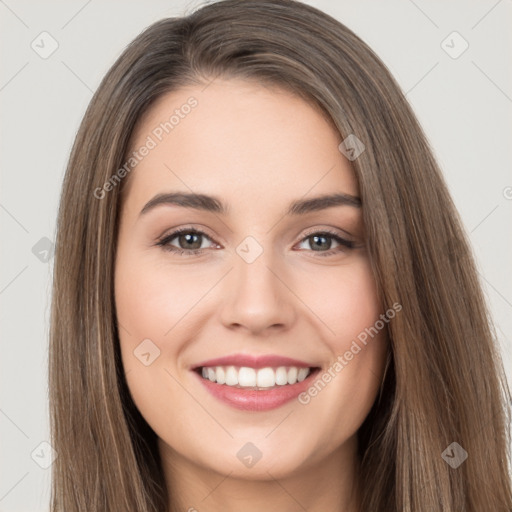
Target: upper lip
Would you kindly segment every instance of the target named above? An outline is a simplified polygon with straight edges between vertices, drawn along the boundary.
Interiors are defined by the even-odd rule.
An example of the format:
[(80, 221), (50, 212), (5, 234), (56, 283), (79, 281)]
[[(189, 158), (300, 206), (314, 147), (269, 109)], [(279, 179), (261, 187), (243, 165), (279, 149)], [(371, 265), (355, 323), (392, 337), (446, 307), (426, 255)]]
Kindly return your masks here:
[(202, 367), (228, 366), (247, 367), (258, 369), (268, 367), (272, 367), (289, 366), (309, 368), (314, 367), (315, 365), (299, 360), (283, 356), (275, 355), (265, 355), (255, 356), (244, 354), (235, 354), (208, 360), (199, 363), (192, 366), (192, 371)]

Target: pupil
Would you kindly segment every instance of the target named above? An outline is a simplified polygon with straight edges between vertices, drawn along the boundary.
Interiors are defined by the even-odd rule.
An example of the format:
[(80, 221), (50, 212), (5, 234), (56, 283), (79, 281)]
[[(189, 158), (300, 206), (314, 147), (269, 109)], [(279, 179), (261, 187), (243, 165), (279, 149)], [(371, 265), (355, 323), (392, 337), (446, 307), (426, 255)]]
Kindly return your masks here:
[[(181, 245), (182, 238), (186, 240), (186, 244), (184, 245), (188, 244), (187, 250), (188, 249), (197, 249), (201, 247), (201, 242), (198, 243), (199, 236), (198, 234), (194, 234), (188, 233), (189, 234), (181, 235), (180, 238), (180, 247)], [(195, 237), (195, 244), (199, 244), (196, 246), (191, 247), (191, 245), (195, 245), (193, 240)], [(192, 242), (191, 244), (188, 242)]]
[[(315, 243), (318, 243), (319, 240), (323, 240), (324, 242), (325, 243), (321, 244), (320, 245), (324, 246), (320, 248), (329, 249), (330, 247), (330, 238), (328, 243), (327, 241), (328, 237), (315, 235), (315, 236), (311, 237), (313, 238)], [(313, 246), (313, 250), (317, 250), (314, 248)]]

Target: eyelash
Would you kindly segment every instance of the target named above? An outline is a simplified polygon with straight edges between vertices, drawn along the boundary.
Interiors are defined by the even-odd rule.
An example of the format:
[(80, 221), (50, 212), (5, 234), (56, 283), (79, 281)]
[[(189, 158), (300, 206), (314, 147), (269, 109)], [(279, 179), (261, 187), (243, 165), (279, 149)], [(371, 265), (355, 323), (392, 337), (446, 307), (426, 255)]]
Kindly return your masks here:
[[(156, 245), (161, 247), (165, 250), (182, 256), (195, 256), (203, 253), (206, 249), (183, 249), (169, 245), (171, 241), (182, 233), (202, 235), (210, 240), (212, 239), (205, 233), (199, 230), (185, 227), (177, 229), (159, 240)], [(340, 244), (340, 247), (326, 251), (312, 251), (317, 252), (319, 257), (325, 257), (333, 255), (355, 247), (355, 242), (342, 238), (336, 233), (327, 229), (319, 231), (313, 231), (305, 235), (300, 244), (314, 235), (330, 235), (325, 238), (332, 238)]]

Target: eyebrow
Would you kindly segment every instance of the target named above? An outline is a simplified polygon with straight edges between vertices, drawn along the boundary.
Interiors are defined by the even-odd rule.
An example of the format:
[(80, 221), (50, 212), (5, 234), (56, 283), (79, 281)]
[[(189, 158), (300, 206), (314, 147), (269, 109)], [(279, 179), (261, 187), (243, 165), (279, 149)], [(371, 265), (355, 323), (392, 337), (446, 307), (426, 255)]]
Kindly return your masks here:
[[(148, 201), (140, 212), (139, 216), (145, 214), (156, 207), (162, 205), (172, 205), (225, 215), (229, 212), (229, 208), (217, 197), (204, 194), (180, 192), (171, 192), (167, 193), (158, 194)], [(324, 195), (308, 199), (302, 199), (294, 201), (288, 207), (287, 215), (302, 215), (338, 206), (349, 206), (357, 208), (361, 208), (361, 201), (359, 197), (344, 193), (334, 193), (336, 194)]]

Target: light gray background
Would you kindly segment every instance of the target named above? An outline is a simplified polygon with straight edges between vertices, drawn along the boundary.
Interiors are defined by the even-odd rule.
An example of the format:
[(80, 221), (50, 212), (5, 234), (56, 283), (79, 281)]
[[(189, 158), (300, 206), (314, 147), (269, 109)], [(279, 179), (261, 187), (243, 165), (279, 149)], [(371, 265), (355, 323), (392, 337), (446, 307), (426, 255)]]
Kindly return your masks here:
[[(94, 89), (120, 52), (142, 29), (161, 18), (189, 13), (201, 1), (54, 1), (0, 0), (0, 31), (2, 62), (0, 77), (0, 96), (2, 111), (0, 146), (1, 164), (0, 220), (2, 232), (0, 277), (1, 365), (0, 410), (0, 512), (48, 510), (50, 470), (41, 468), (30, 456), (44, 464), (51, 452), (41, 442), (48, 440), (47, 399), (47, 343), (52, 259), (44, 263), (44, 251), (31, 249), (44, 237), (54, 241), (56, 212), (65, 165), (76, 130)], [(394, 0), (390, 1), (316, 1), (307, 1), (337, 18), (361, 36), (383, 59), (404, 89), (430, 140), (471, 239), (478, 261), (481, 279), (493, 313), (509, 378), (512, 379), (512, 287), (510, 267), (512, 260), (512, 177), (511, 172), (512, 63), (511, 0), (457, 1)], [(444, 40), (455, 30), (469, 43), (469, 48), (455, 60), (441, 47)], [(38, 35), (45, 30), (58, 42), (58, 49), (45, 60), (31, 48), (32, 41), (49, 49), (49, 40), (42, 44)], [(453, 35), (444, 45), (452, 53), (463, 47)]]

